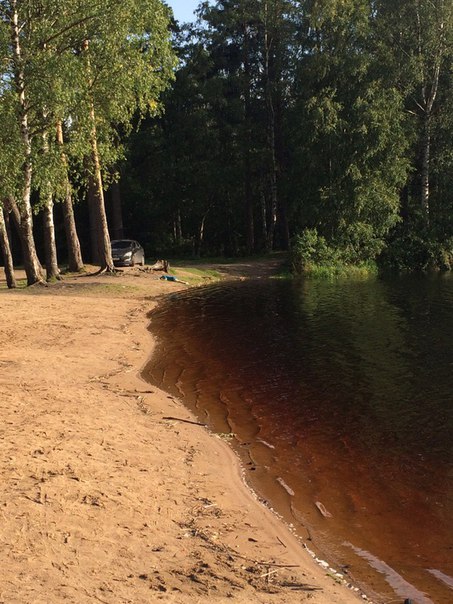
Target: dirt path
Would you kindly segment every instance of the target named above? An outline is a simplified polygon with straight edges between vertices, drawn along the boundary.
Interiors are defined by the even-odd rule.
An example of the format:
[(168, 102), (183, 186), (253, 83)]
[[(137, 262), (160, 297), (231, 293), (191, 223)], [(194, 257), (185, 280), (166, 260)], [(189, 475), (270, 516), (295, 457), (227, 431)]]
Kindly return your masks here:
[[(133, 270), (116, 277), (71, 277), (56, 286), (32, 288), (11, 292), (0, 288), (0, 562), (0, 602), (7, 604), (42, 604), (100, 602), (112, 604), (166, 602), (185, 603), (225, 602), (274, 604), (298, 603), (307, 599), (316, 604), (357, 603), (358, 595), (326, 574), (326, 570), (317, 565), (289, 529), (245, 488), (239, 463), (227, 444), (198, 424), (178, 401), (142, 381), (139, 375), (154, 346), (145, 319), (156, 297), (187, 286), (160, 281), (155, 274)], [(231, 277), (246, 278), (247, 266), (234, 265)]]

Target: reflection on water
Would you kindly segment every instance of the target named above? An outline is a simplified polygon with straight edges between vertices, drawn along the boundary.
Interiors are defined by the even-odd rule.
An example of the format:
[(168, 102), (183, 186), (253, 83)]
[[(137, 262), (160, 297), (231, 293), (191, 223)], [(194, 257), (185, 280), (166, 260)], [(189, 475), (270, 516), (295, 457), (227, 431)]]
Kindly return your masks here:
[[(453, 488), (453, 278), (443, 276), (381, 280), (318, 282), (257, 281), (225, 284), (184, 292), (159, 307), (152, 315), (151, 330), (158, 336), (158, 348), (147, 369), (148, 379), (181, 398), (220, 431), (235, 433), (237, 446), (255, 487), (296, 527), (303, 539), (312, 538), (316, 547), (329, 552), (332, 560), (386, 601), (396, 596), (390, 576), (402, 576), (402, 586), (411, 584), (412, 593), (422, 594), (417, 601), (441, 604), (453, 601)], [(382, 561), (381, 570), (377, 569), (372, 560)]]

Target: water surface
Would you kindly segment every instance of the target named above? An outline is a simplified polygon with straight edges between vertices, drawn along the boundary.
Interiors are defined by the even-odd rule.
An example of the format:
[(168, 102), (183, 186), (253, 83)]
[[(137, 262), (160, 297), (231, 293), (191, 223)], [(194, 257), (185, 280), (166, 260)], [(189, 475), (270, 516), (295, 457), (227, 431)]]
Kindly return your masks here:
[(301, 281), (254, 281), (220, 284), (175, 295), (152, 313), (151, 329), (159, 341), (156, 352), (146, 371), (149, 380), (179, 397), (216, 430), (232, 434), (255, 490), (293, 524), (301, 538), (354, 580), (365, 585), (377, 601), (388, 602), (395, 598), (412, 598), (417, 604), (451, 604), (453, 593), (453, 278), (436, 275), (387, 280)]

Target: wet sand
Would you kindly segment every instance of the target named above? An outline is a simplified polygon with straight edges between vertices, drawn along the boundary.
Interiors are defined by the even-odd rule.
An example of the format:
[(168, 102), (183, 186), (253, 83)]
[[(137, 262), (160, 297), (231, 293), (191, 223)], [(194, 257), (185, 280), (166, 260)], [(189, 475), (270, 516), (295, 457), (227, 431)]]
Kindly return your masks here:
[(0, 409), (2, 424), (0, 467), (1, 480), (0, 601), (9, 604), (75, 602), (140, 603), (160, 601), (182, 603), (234, 601), (238, 603), (295, 603), (308, 599), (315, 604), (352, 604), (362, 598), (317, 564), (286, 525), (258, 500), (245, 485), (239, 461), (226, 442), (210, 433), (173, 397), (149, 385), (139, 376), (154, 347), (148, 328), (147, 314), (158, 297), (186, 286), (158, 281), (154, 274), (133, 269), (118, 277), (69, 277), (55, 286), (7, 291), (0, 271)]

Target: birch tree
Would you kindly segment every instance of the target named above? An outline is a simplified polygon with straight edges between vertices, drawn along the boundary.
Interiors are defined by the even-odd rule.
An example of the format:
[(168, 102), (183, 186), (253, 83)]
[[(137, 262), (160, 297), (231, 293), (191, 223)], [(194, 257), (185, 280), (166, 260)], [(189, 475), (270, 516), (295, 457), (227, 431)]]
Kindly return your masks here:
[(5, 278), (6, 276), (7, 287), (11, 289), (16, 287), (16, 281), (14, 271), (13, 261), (10, 247), (4, 216), (3, 209), (0, 203), (0, 249), (2, 253), (4, 262)]
[(414, 124), (418, 143), (416, 166), (419, 177), (418, 193), (419, 205), (427, 225), (430, 221), (430, 195), (431, 191), (430, 180), (432, 157), (433, 120), (439, 120), (448, 99), (444, 89), (451, 85), (451, 73), (453, 61), (453, 3), (449, 0), (400, 0), (396, 2), (388, 0), (381, 0), (376, 3), (378, 28), (377, 32), (380, 38), (380, 48), (387, 61), (390, 76), (406, 96), (406, 109), (417, 120)]
[(115, 4), (115, 19), (110, 12), (105, 12), (85, 28), (85, 36), (81, 44), (79, 56), (84, 85), (80, 90), (78, 101), (73, 113), (74, 126), (70, 132), (73, 142), (72, 148), (83, 154), (83, 163), (87, 170), (95, 224), (91, 227), (97, 235), (100, 271), (113, 271), (108, 224), (105, 210), (103, 176), (118, 159), (121, 147), (118, 143), (118, 129), (128, 133), (132, 119), (138, 115), (155, 114), (160, 110), (159, 97), (172, 78), (175, 59), (171, 48), (169, 26), (169, 10), (158, 0), (124, 0)]
[[(112, 149), (117, 127), (128, 130), (128, 124), (136, 113), (155, 112), (159, 106), (159, 96), (171, 77), (174, 64), (169, 38), (169, 10), (158, 0), (98, 0), (90, 3), (64, 0), (58, 3), (53, 0), (0, 0), (0, 39), (5, 49), (2, 95), (2, 102), (8, 104), (11, 121), (2, 122), (9, 145), (8, 153), (16, 154), (18, 167), (14, 185), (8, 192), (16, 199), (10, 204), (19, 211), (16, 222), (20, 232), (24, 264), (29, 285), (43, 280), (43, 275), (34, 244), (31, 195), (34, 190), (45, 192), (42, 205), (46, 211), (49, 275), (57, 275), (51, 208), (54, 198), (69, 200), (66, 161), (82, 156), (90, 158), (90, 174), (97, 186), (97, 212), (102, 244), (101, 270), (113, 270), (102, 188), (102, 172), (114, 159)], [(55, 140), (56, 129), (65, 122), (72, 141), (64, 150), (61, 135)], [(50, 163), (42, 160), (41, 155), (60, 158), (60, 168), (47, 171)], [(69, 229), (70, 237), (75, 235), (74, 229)]]

